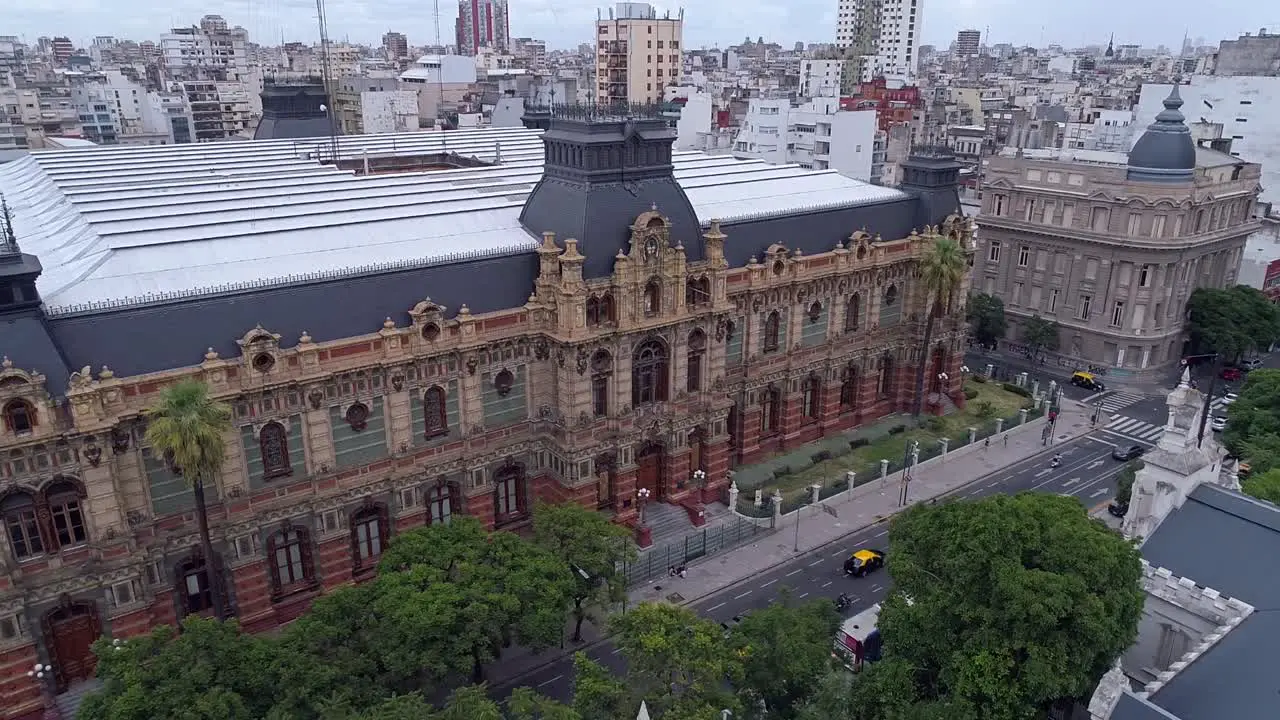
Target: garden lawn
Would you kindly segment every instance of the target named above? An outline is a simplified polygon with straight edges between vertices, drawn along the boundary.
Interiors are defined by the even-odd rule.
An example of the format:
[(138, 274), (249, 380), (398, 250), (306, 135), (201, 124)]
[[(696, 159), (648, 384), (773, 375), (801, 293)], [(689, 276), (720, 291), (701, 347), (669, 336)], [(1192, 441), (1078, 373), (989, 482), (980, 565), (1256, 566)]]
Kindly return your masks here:
[(1008, 418), (1032, 404), (1030, 399), (1004, 389), (998, 383), (970, 381), (966, 385), (966, 390), (977, 395), (966, 402), (966, 409), (941, 417), (921, 416), (918, 427), (912, 430), (913, 420), (903, 415), (901, 423), (907, 430), (884, 436), (850, 452), (787, 474), (767, 481), (761, 486), (767, 496), (778, 488), (787, 499), (806, 492), (807, 488), (815, 484), (826, 486), (841, 481), (848, 470), (856, 471), (859, 484), (879, 475), (880, 460), (890, 460), (892, 473), (901, 468), (910, 441), (918, 441), (922, 461), (937, 454), (940, 438), (949, 438), (951, 448), (958, 447), (968, 440), (968, 427), (985, 428), (992, 426), (997, 418)]

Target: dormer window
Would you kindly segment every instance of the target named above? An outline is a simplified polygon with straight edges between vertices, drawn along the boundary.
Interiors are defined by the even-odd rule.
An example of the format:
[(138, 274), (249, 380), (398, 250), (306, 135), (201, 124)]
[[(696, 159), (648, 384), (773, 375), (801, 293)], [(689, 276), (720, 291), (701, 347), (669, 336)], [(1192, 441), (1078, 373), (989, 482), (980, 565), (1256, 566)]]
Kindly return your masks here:
[(17, 435), (25, 435), (33, 432), (36, 425), (36, 416), (34, 408), (27, 401), (20, 399), (10, 400), (4, 407), (3, 414), (5, 429)]

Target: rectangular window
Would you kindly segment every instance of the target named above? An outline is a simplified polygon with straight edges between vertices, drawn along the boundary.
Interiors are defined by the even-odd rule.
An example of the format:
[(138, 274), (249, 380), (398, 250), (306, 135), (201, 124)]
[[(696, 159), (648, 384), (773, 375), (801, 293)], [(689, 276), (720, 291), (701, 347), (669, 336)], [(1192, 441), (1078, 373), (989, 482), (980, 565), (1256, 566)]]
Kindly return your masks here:
[(1001, 247), (999, 241), (989, 241), (988, 252), (988, 262), (1000, 262), (1000, 251)]
[(1005, 213), (1006, 197), (1003, 195), (993, 195), (994, 199), (994, 214), (997, 216), (1003, 216)]
[(1036, 285), (1032, 285), (1029, 306), (1030, 307), (1039, 310), (1042, 298), (1042, 288)]
[(1128, 216), (1128, 234), (1131, 236), (1137, 236), (1140, 231), (1141, 219), (1141, 214), (1131, 212)]
[(1014, 289), (1012, 301), (1013, 305), (1021, 305), (1023, 290), (1024, 285), (1020, 282), (1014, 284)]
[(1017, 265), (1020, 267), (1027, 267), (1029, 263), (1030, 250), (1029, 246), (1024, 245), (1019, 248), (1018, 260)]
[(1051, 288), (1049, 291), (1047, 307), (1045, 312), (1052, 313), (1056, 312), (1056, 308), (1059, 296), (1059, 290), (1055, 288)]
[(1036, 208), (1036, 203), (1034, 198), (1029, 198), (1025, 201), (1024, 208), (1024, 220), (1029, 222), (1033, 220), (1034, 215)]
[(12, 641), (24, 636), (25, 632), (21, 615), (16, 614), (0, 617), (0, 642)]
[(1120, 327), (1123, 321), (1125, 305), (1124, 301), (1117, 300), (1114, 303), (1111, 317), (1110, 326), (1115, 327)]
[(1086, 321), (1090, 319), (1091, 311), (1091, 301), (1092, 299), (1090, 295), (1081, 295), (1078, 310), (1077, 318)]
[(1095, 258), (1089, 258), (1086, 263), (1085, 274), (1085, 280), (1096, 280), (1099, 267), (1099, 261)]
[(1166, 221), (1166, 215), (1157, 215), (1154, 219), (1151, 231), (1151, 237), (1155, 238), (1159, 238), (1164, 236)]
[(1140, 288), (1149, 288), (1151, 285), (1153, 271), (1151, 265), (1145, 264), (1139, 268), (1139, 281), (1138, 283)]
[(1102, 207), (1095, 207), (1092, 212), (1091, 225), (1092, 230), (1100, 232), (1104, 232), (1108, 230), (1110, 218), (1110, 212), (1108, 208)]
[(1073, 226), (1074, 214), (1074, 204), (1067, 203), (1063, 205), (1062, 225), (1069, 228)]

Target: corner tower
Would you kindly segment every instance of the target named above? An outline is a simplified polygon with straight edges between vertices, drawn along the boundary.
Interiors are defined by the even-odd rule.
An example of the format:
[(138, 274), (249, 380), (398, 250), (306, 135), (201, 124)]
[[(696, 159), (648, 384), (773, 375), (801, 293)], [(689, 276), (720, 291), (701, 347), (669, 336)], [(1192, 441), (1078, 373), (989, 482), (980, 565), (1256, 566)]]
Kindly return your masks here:
[(912, 226), (918, 228), (943, 224), (950, 215), (963, 216), (959, 197), (960, 173), (963, 167), (949, 147), (932, 145), (919, 145), (912, 147), (907, 160), (901, 164), (902, 176), (899, 188), (916, 196), (918, 200)]
[(69, 374), (66, 363), (48, 327), (41, 298), (37, 290), (36, 282), (42, 271), (42, 265), (36, 256), (22, 252), (18, 244), (13, 212), (4, 197), (0, 195), (0, 353), (17, 367), (39, 368), (48, 375), (46, 388), (57, 395), (63, 391)]
[(1128, 156), (1128, 180), (1152, 183), (1185, 183), (1193, 181), (1196, 163), (1195, 144), (1180, 108), (1184, 105), (1175, 83), (1169, 95), (1163, 102), (1164, 108), (1133, 146)]
[(612, 273), (615, 256), (628, 253), (632, 224), (636, 217), (656, 206), (671, 221), (671, 244), (684, 246), (688, 261), (704, 259), (704, 243), (697, 214), (673, 174), (672, 148), (676, 135), (654, 105), (594, 106), (565, 105), (551, 107), (549, 127), (544, 133), (544, 175), (525, 202), (520, 218), (523, 226), (537, 238), (550, 231), (560, 238), (577, 239), (579, 251), (585, 256), (584, 279), (606, 277)]

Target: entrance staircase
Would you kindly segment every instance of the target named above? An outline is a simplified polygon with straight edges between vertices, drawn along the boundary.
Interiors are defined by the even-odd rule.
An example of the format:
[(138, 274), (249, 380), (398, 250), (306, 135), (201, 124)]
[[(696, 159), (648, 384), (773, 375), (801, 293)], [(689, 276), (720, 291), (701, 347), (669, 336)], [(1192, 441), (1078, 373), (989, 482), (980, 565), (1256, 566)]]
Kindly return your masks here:
[(929, 393), (926, 397), (926, 407), (930, 408), (941, 402), (942, 415), (949, 415), (958, 411), (958, 408), (953, 401), (948, 395), (941, 393)]
[(650, 502), (645, 507), (645, 513), (646, 523), (651, 530), (652, 543), (656, 546), (672, 541), (677, 540), (694, 531), (695, 527), (690, 519), (687, 511), (682, 506), (661, 502)]
[(55, 702), (61, 717), (68, 720), (75, 718), (79, 708), (86, 696), (100, 689), (101, 681), (96, 678), (77, 683), (55, 698)]

